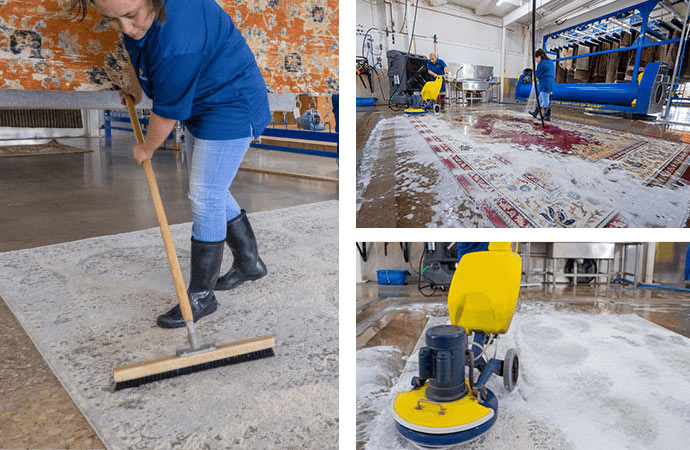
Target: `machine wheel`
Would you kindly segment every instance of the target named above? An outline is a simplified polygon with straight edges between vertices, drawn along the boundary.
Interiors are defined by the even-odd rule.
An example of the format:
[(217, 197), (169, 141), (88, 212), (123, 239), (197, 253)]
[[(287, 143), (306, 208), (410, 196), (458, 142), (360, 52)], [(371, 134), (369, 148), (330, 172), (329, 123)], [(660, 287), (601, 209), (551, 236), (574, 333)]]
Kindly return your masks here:
[(441, 109), (439, 103), (438, 105), (437, 103), (433, 105), (433, 112), (435, 113), (439, 113)]
[(507, 352), (503, 364), (503, 370), (502, 377), (503, 375), (504, 386), (508, 392), (513, 391), (518, 380), (519, 374), (519, 359), (516, 350), (511, 348)]

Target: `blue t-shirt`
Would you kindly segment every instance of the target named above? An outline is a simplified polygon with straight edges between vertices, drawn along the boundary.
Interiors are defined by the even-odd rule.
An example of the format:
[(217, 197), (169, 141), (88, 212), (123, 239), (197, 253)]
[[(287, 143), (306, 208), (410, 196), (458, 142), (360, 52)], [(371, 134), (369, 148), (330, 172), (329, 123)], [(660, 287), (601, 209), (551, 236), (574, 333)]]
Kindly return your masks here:
[(252, 53), (245, 40), (228, 15), (214, 0), (166, 0), (167, 19), (161, 26), (156, 20), (143, 38), (137, 41), (123, 35), (123, 40), (140, 83), (146, 95), (153, 100), (153, 113), (169, 119), (181, 120), (196, 138), (212, 140), (225, 140), (259, 136), (271, 120), (265, 83)]
[(457, 242), (456, 246), (457, 250), (457, 261), (459, 262), (465, 254), (482, 251), (488, 251), (489, 247), (489, 242)]
[(539, 63), (536, 70), (536, 75), (538, 80), (538, 84), (539, 92), (553, 92), (555, 85), (555, 69), (554, 62), (546, 59), (542, 59)]

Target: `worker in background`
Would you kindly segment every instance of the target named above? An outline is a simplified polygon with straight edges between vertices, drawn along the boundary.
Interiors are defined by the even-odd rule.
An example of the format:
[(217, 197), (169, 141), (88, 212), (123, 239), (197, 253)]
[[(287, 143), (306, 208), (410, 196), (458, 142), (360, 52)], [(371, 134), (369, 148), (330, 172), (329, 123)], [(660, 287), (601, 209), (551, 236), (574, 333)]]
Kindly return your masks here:
[(462, 258), (465, 254), (482, 251), (489, 251), (489, 242), (456, 242), (457, 256), (457, 262), (459, 263)]
[(448, 71), (446, 63), (441, 59), (437, 58), (436, 53), (431, 53), (427, 62), (427, 67), (428, 73), (436, 79), (437, 76), (443, 76), (444, 78), (440, 93), (437, 102), (444, 109), (444, 101), (446, 93), (446, 89), (445, 76), (447, 75)]
[[(554, 88), (555, 82), (555, 69), (553, 61), (550, 61), (546, 53), (543, 49), (538, 49), (535, 54), (535, 59), (537, 63), (536, 73), (536, 77), (538, 81), (538, 92), (539, 104), (541, 107), (544, 120), (551, 121), (551, 111), (550, 98)], [(530, 114), (537, 119), (539, 111), (536, 107)]]
[[(133, 79), (125, 94), (141, 100), (141, 88), (153, 102), (145, 142), (133, 146), (134, 159), (140, 163), (150, 159), (171, 132), (177, 120), (183, 121), (187, 129), (185, 147), (189, 177), (189, 196), (193, 223), (191, 234), (191, 272), (188, 294), (194, 321), (217, 310), (217, 301), (213, 291), (231, 289), (246, 281), (263, 277), (268, 271), (258, 255), (256, 239), (245, 213), (230, 193), (229, 189), (252, 139), (260, 136), (271, 119), (265, 82), (251, 50), (228, 14), (213, 0), (71, 0), (70, 11), (83, 20), (89, 7), (93, 7), (111, 27), (120, 33), (131, 63), (127, 65)], [(174, 329), (185, 325), (178, 305), (157, 318), (157, 326)], [(234, 255), (232, 268), (223, 276), (219, 277), (225, 241)]]

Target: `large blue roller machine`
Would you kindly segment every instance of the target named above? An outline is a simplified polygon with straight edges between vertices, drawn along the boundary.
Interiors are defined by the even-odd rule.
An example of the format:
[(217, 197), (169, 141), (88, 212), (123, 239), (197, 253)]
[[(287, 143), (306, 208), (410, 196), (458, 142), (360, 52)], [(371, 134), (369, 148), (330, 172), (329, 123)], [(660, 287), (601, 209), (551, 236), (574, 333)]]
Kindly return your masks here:
[[(586, 46), (592, 48), (604, 42), (620, 44), (623, 31), (635, 30), (639, 31), (639, 36), (632, 45), (618, 48), (553, 59), (554, 62), (632, 50), (636, 51), (635, 63), (632, 76), (632, 81), (611, 83), (556, 83), (552, 95), (553, 104), (572, 107), (622, 112), (628, 115), (649, 115), (660, 112), (668, 99), (671, 75), (666, 64), (659, 62), (648, 63), (645, 67), (640, 68), (641, 53), (644, 48), (680, 42), (680, 38), (671, 39), (673, 30), (682, 28), (682, 22), (676, 17), (668, 21), (658, 18), (662, 16), (655, 12), (655, 16), (651, 16), (652, 12), (660, 10), (659, 0), (649, 0), (639, 4), (544, 36), (543, 47), (548, 53), (557, 56), (559, 50), (570, 47)], [(527, 101), (533, 86), (531, 78), (531, 70), (527, 69), (519, 78), (516, 88), (516, 101)]]

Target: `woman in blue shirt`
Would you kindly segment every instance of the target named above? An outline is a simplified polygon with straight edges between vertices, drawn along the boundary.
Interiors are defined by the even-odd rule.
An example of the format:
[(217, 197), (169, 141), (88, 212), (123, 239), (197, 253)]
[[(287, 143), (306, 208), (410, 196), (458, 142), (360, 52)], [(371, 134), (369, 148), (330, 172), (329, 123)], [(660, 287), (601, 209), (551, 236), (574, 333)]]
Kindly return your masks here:
[[(271, 119), (265, 83), (254, 57), (245, 40), (226, 12), (213, 0), (71, 0), (71, 10), (83, 19), (90, 4), (113, 28), (120, 32), (131, 63), (131, 69), (143, 91), (153, 102), (145, 143), (133, 146), (134, 158), (140, 163), (151, 158), (173, 129), (176, 121), (181, 120), (187, 128), (185, 148), (189, 173), (189, 195), (192, 210), (191, 271), (188, 293), (195, 320), (216, 311), (217, 302), (213, 291), (231, 289), (248, 280), (255, 280), (266, 275), (266, 268), (259, 256), (255, 236), (244, 212), (230, 194), (229, 188), (252, 139), (260, 136)], [(184, 327), (179, 305), (157, 318), (157, 325), (166, 328)], [(218, 277), (225, 241), (234, 255), (232, 268), (224, 276)], [(141, 93), (131, 88), (127, 93), (140, 100)]]
[[(550, 61), (546, 53), (543, 49), (538, 49), (535, 54), (535, 58), (537, 63), (536, 73), (536, 77), (538, 81), (539, 103), (542, 109), (542, 114), (545, 120), (551, 120), (551, 114), (550, 97), (555, 85), (555, 70), (554, 63)], [(536, 118), (538, 115), (538, 111), (535, 107), (535, 110), (529, 113)]]

